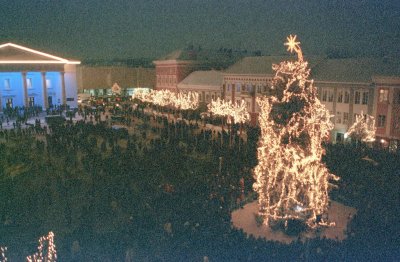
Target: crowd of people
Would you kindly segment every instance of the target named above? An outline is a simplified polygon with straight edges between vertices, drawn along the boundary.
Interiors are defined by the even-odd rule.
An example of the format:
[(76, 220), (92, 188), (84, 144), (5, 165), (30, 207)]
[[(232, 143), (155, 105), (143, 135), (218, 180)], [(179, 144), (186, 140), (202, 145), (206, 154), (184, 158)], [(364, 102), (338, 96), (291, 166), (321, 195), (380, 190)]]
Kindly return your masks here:
[[(327, 154), (324, 160), (332, 172), (342, 177), (338, 190), (332, 192), (332, 199), (357, 208), (358, 212), (348, 229), (348, 239), (342, 242), (323, 239), (311, 239), (305, 242), (298, 241), (288, 245), (254, 238), (232, 227), (230, 212), (257, 198), (252, 189), (253, 180), (252, 169), (257, 163), (256, 152), (260, 130), (256, 127), (224, 124), (224, 119), (202, 119), (196, 111), (182, 112), (165, 108), (157, 108), (144, 104), (115, 106), (97, 108), (80, 108), (73, 116), (80, 116), (79, 121), (68, 120), (45, 128), (38, 120), (33, 127), (0, 131), (0, 184), (2, 191), (0, 198), (0, 222), (1, 246), (8, 245), (9, 258), (17, 258), (32, 253), (33, 240), (51, 230), (55, 233), (58, 257), (64, 261), (204, 261), (225, 261), (362, 260), (369, 257), (387, 261), (400, 255), (395, 245), (400, 231), (396, 218), (399, 213), (398, 196), (399, 174), (393, 173), (400, 169), (395, 156), (383, 151), (358, 151), (349, 145), (327, 145)], [(362, 159), (367, 155), (379, 164), (373, 164)]]

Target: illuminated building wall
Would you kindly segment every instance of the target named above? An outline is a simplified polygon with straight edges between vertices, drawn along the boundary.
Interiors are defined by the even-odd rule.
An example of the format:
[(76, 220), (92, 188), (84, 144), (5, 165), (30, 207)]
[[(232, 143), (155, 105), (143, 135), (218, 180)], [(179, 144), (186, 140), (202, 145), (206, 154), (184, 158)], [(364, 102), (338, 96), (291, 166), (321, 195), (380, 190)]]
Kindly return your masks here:
[(173, 91), (176, 91), (178, 83), (179, 83), (193, 71), (193, 66), (191, 61), (167, 60), (160, 60), (153, 63), (156, 65), (156, 89), (159, 90), (165, 89)]
[[(335, 125), (330, 136), (331, 142), (340, 142), (344, 140), (344, 135), (350, 126), (354, 123), (356, 115), (362, 112), (375, 117), (377, 127), (377, 135), (383, 138), (384, 147), (399, 143), (400, 137), (400, 63), (388, 61), (384, 59), (365, 59), (361, 58), (353, 59), (332, 59), (317, 57), (306, 57), (311, 69), (311, 75), (315, 82), (320, 100), (327, 108), (333, 116), (332, 121)], [(247, 57), (233, 65), (224, 72), (224, 79), (221, 88), (224, 99), (236, 102), (245, 99), (252, 117), (252, 124), (256, 123), (259, 110), (254, 98), (259, 96), (268, 95), (273, 77), (272, 64), (277, 64), (282, 61), (291, 59), (287, 57), (271, 56), (265, 57)], [(395, 77), (389, 77), (385, 75), (398, 75)]]
[(77, 107), (77, 95), (76, 66), (80, 62), (68, 60), (35, 50), (11, 43), (0, 45), (0, 108), (9, 107), (19, 107), (40, 106), (45, 109), (53, 105), (68, 105), (71, 107)]
[(148, 88), (153, 89), (155, 86), (155, 69), (153, 68), (132, 67), (124, 66), (98, 66), (82, 65), (77, 68), (78, 88), (78, 93), (88, 93), (94, 96), (111, 94), (111, 87), (116, 83), (121, 87), (123, 92), (127, 91), (128, 95), (133, 95), (133, 88)]
[(377, 142), (382, 144), (382, 146), (395, 150), (400, 146), (400, 77), (387, 77), (378, 76), (374, 77), (375, 89), (374, 113), (375, 121), (377, 129), (376, 134), (377, 138)]

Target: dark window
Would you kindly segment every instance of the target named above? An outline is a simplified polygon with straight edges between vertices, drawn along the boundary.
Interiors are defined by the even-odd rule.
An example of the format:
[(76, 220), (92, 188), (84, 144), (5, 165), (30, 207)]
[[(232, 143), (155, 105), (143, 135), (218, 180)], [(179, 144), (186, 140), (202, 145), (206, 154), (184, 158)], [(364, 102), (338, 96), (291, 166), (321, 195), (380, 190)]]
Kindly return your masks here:
[(338, 103), (342, 103), (343, 101), (343, 91), (338, 91), (337, 96), (337, 101)]
[(383, 127), (385, 126), (386, 116), (384, 115), (379, 115), (378, 118), (378, 127)]
[(362, 104), (366, 105), (367, 104), (368, 104), (369, 93), (367, 92), (363, 92), (362, 99)]
[(349, 103), (350, 99), (350, 95), (348, 91), (345, 91), (344, 96), (344, 103)]
[(33, 107), (35, 105), (35, 101), (34, 97), (29, 97), (29, 102), (28, 100), (29, 104), (29, 107)]
[(354, 104), (360, 104), (360, 93), (361, 92), (357, 91), (356, 90), (354, 100)]
[(7, 98), (6, 103), (6, 108), (13, 108), (13, 99), (11, 98)]

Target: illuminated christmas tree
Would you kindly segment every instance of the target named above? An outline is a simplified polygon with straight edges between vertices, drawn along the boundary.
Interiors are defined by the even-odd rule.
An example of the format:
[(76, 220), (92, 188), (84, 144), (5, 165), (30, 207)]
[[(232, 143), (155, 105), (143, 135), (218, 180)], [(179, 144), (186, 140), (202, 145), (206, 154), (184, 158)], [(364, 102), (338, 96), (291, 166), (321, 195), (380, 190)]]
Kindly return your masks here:
[(364, 115), (362, 111), (360, 115), (356, 115), (356, 119), (354, 123), (349, 129), (346, 135), (352, 139), (357, 142), (361, 141), (366, 143), (375, 141), (375, 136), (376, 130), (374, 117), (373, 117), (369, 115)]
[(338, 178), (329, 172), (325, 165), (321, 161), (324, 150), (321, 144), (329, 135), (329, 131), (334, 127), (330, 121), (330, 114), (320, 102), (318, 98), (316, 89), (313, 85), (313, 80), (308, 80), (310, 72), (307, 62), (303, 60), (302, 52), (295, 36), (290, 35), (287, 40), (288, 51), (297, 53), (297, 62), (285, 61), (273, 66), (275, 73), (271, 94), (267, 97), (262, 97), (257, 99), (261, 111), (259, 118), (261, 133), (258, 151), (258, 165), (255, 169), (255, 182), (253, 186), (258, 195), (259, 213), (266, 225), (272, 225), (280, 222), (297, 221), (303, 222), (309, 227), (313, 228), (319, 225), (328, 225), (322, 215), (327, 211), (329, 203), (328, 192), (331, 186), (329, 182)]

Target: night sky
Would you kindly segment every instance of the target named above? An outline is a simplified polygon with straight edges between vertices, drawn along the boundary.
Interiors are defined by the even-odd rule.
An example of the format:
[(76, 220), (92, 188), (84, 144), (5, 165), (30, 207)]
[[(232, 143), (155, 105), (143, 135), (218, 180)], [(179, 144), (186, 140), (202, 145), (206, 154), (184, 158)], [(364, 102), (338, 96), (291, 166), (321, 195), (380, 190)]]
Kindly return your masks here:
[(249, 0), (245, 1), (233, 0), (57, 0), (2, 0), (0, 11), (1, 25), (0, 36), (1, 42), (14, 42), (52, 53), (80, 59), (91, 58), (137, 58), (141, 57), (152, 58), (162, 56), (172, 51), (192, 44), (197, 47), (219, 49), (219, 47), (253, 51), (262, 50), (263, 54), (280, 54), (286, 52), (283, 43), (288, 34), (298, 34), (305, 54), (324, 54), (334, 52), (349, 56), (366, 56), (400, 55), (400, 0)]

